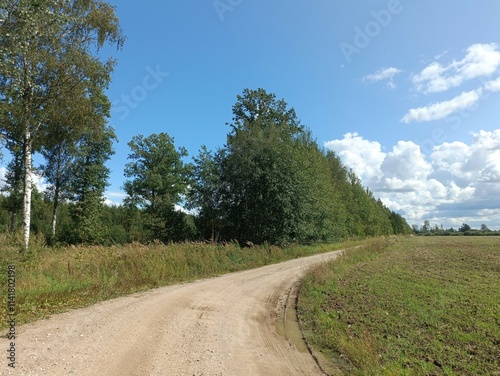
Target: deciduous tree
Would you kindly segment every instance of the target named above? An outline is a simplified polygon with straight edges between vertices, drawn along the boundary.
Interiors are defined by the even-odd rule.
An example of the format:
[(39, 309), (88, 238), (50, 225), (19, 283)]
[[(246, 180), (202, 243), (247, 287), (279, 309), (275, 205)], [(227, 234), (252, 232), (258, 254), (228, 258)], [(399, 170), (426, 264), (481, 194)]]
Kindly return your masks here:
[(188, 193), (188, 207), (197, 212), (197, 226), (202, 235), (206, 238), (210, 238), (211, 242), (217, 242), (224, 225), (224, 200), (226, 188), (224, 181), (222, 179), (222, 161), (224, 157), (224, 153), (221, 149), (215, 153), (208, 150), (206, 146), (202, 146), (198, 156), (193, 158), (193, 166)]
[(30, 232), (32, 173), (32, 154), (41, 147), (41, 137), (53, 111), (59, 107), (60, 96), (68, 97), (75, 86), (87, 83), (89, 87), (98, 83), (104, 85), (108, 82), (114, 65), (114, 60), (101, 61), (98, 57), (97, 50), (108, 42), (121, 46), (123, 39), (117, 18), (112, 7), (103, 0), (1, 0), (0, 5), (0, 131), (5, 138), (15, 134), (21, 144), (24, 163), (24, 188), (23, 219), (24, 249), (28, 248)]
[(227, 213), (226, 220), (231, 231), (228, 235), (242, 242), (249, 241), (259, 243), (265, 242), (278, 243), (303, 240), (313, 232), (311, 223), (314, 197), (310, 196), (316, 183), (310, 180), (309, 152), (314, 142), (311, 138), (310, 132), (301, 125), (293, 108), (289, 108), (285, 100), (278, 100), (274, 94), (269, 94), (264, 89), (252, 90), (246, 89), (233, 107), (233, 118), (232, 129), (227, 138), (221, 174), (226, 188), (224, 200)]
[(103, 205), (105, 189), (108, 185), (109, 169), (105, 164), (113, 153), (112, 142), (116, 137), (112, 128), (101, 123), (98, 127), (89, 127), (82, 136), (77, 145), (77, 152), (74, 159), (70, 184), (71, 200), (73, 204), (70, 210), (70, 214), (73, 222), (70, 227), (67, 241), (74, 243), (101, 243), (105, 234), (105, 226), (101, 220), (101, 213)]
[(142, 208), (147, 216), (146, 221), (153, 239), (158, 239), (164, 241), (180, 240), (183, 236), (184, 226), (184, 215), (176, 210), (176, 205), (180, 204), (187, 191), (188, 182), (191, 166), (183, 162), (182, 158), (188, 155), (185, 148), (175, 148), (174, 141), (167, 133), (159, 133), (145, 137), (141, 135), (135, 136), (128, 144), (131, 150), (128, 158), (130, 162), (126, 165), (124, 174), (127, 179), (124, 184), (124, 189), (128, 196), (125, 201), (126, 205)]

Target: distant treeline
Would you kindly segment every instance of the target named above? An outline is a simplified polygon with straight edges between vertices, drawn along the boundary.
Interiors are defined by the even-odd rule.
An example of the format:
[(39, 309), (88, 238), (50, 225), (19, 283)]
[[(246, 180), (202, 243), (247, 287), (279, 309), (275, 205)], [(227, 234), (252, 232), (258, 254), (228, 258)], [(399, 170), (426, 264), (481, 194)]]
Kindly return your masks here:
[(490, 230), (486, 224), (482, 224), (479, 229), (475, 229), (466, 223), (463, 223), (457, 230), (452, 227), (450, 228), (446, 228), (437, 225), (431, 226), (429, 221), (427, 219), (422, 226), (414, 225), (412, 227), (414, 234), (418, 235), (431, 236), (496, 236), (500, 236), (500, 230)]
[[(293, 109), (284, 101), (262, 89), (254, 90), (245, 89), (233, 107), (233, 116), (226, 142), (222, 148), (212, 151), (203, 146), (198, 155), (186, 163), (187, 149), (175, 147), (173, 138), (165, 133), (135, 136), (128, 144), (131, 150), (125, 172), (124, 190), (128, 195), (121, 206), (106, 206), (102, 200), (110, 171), (104, 165), (112, 153), (112, 141), (116, 138), (112, 129), (104, 126), (99, 133), (84, 132), (70, 145), (55, 144), (41, 150), (46, 163), (38, 168), (38, 173), (46, 178), (46, 192), (33, 191), (31, 231), (51, 244), (65, 243), (121, 244), (131, 242), (173, 242), (189, 240), (236, 241), (241, 244), (266, 243), (276, 244), (330, 242), (350, 238), (412, 233), (412, 229), (401, 215), (390, 210), (367, 189), (363, 187), (356, 175), (345, 167), (334, 153), (319, 146), (307, 128), (300, 124)], [(20, 229), (23, 189), (22, 148), (7, 148), (11, 153), (4, 193), (0, 198), (0, 231), (14, 234)]]

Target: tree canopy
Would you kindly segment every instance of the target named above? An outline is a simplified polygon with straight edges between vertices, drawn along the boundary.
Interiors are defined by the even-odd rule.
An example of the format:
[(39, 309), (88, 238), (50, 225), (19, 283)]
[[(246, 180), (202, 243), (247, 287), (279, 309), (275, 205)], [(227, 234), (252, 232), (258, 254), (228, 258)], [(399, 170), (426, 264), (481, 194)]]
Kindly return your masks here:
[[(104, 1), (96, 0), (1, 0), (0, 8), (0, 132), (5, 139), (22, 146), (22, 152), (24, 174), (23, 193), (23, 218), (24, 248), (28, 248), (30, 232), (32, 176), (32, 154), (40, 149), (53, 135), (49, 128), (49, 124), (60, 123), (53, 119), (63, 112), (74, 112), (94, 110), (100, 104), (106, 105), (107, 98), (101, 95), (103, 89), (107, 87), (115, 62), (112, 58), (102, 61), (98, 56), (97, 51), (106, 44), (115, 44), (120, 48), (124, 39), (113, 7)], [(91, 99), (93, 105), (83, 108), (80, 101), (69, 101), (68, 98), (75, 98), (75, 93)]]
[(194, 162), (196, 175), (191, 194), (192, 206), (199, 209), (198, 218), (206, 233), (210, 227), (213, 239), (214, 229), (226, 240), (236, 239), (240, 242), (262, 243), (267, 242), (274, 243), (332, 241), (347, 237), (377, 236), (410, 231), (408, 225), (373, 197), (371, 193), (363, 188), (354, 173), (347, 171), (333, 153), (322, 150), (311, 136), (311, 132), (300, 123), (293, 109), (284, 101), (262, 89), (252, 90), (246, 89), (233, 107), (233, 118), (225, 146), (214, 154), (203, 148)]
[(129, 157), (130, 162), (126, 165), (124, 174), (127, 179), (124, 184), (124, 189), (128, 196), (125, 201), (129, 207), (139, 207), (144, 209), (146, 224), (152, 238), (164, 241), (178, 240), (182, 236), (183, 220), (182, 216), (176, 212), (176, 207), (181, 201), (187, 190), (190, 167), (181, 160), (188, 154), (184, 148), (175, 149), (174, 141), (166, 132), (145, 137), (141, 135), (135, 136), (128, 144), (131, 150)]

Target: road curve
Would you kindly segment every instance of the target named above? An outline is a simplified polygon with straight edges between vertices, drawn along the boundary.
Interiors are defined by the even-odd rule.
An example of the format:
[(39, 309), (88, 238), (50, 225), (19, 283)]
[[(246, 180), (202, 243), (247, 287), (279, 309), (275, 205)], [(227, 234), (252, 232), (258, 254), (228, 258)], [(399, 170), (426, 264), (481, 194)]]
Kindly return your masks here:
[[(209, 376), (262, 375), (323, 375), (310, 353), (278, 333), (276, 322), (283, 317), (288, 295), (296, 283), (309, 267), (315, 264), (336, 258), (342, 251), (336, 251), (185, 284), (170, 286), (107, 301), (87, 308), (75, 310), (17, 328), (15, 373), (8, 368), (6, 357), (2, 356), (1, 375), (104, 375), (108, 376), (141, 375)], [(8, 349), (8, 339), (1, 338), (1, 349)]]

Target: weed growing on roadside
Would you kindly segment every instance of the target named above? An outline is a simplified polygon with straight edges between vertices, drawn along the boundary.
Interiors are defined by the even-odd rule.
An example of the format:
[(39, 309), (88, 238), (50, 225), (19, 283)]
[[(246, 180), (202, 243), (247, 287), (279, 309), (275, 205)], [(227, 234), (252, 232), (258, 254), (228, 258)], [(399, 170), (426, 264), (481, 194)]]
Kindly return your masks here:
[[(50, 248), (39, 246), (27, 256), (19, 254), (18, 246), (6, 244), (0, 253), (0, 267), (6, 271), (9, 264), (16, 264), (16, 299), (17, 323), (21, 324), (74, 308), (83, 307), (104, 300), (161, 286), (215, 276), (230, 272), (253, 268), (295, 258), (333, 250), (356, 243), (356, 242), (329, 245), (303, 246), (293, 245), (283, 248), (267, 245), (241, 248), (237, 243), (214, 244), (200, 243), (161, 244), (157, 243), (146, 245), (136, 243), (124, 246), (103, 247), (105, 246)], [(0, 328), (5, 328), (7, 310), (6, 273), (0, 273), (1, 282), (0, 291), (3, 302), (0, 308)]]

